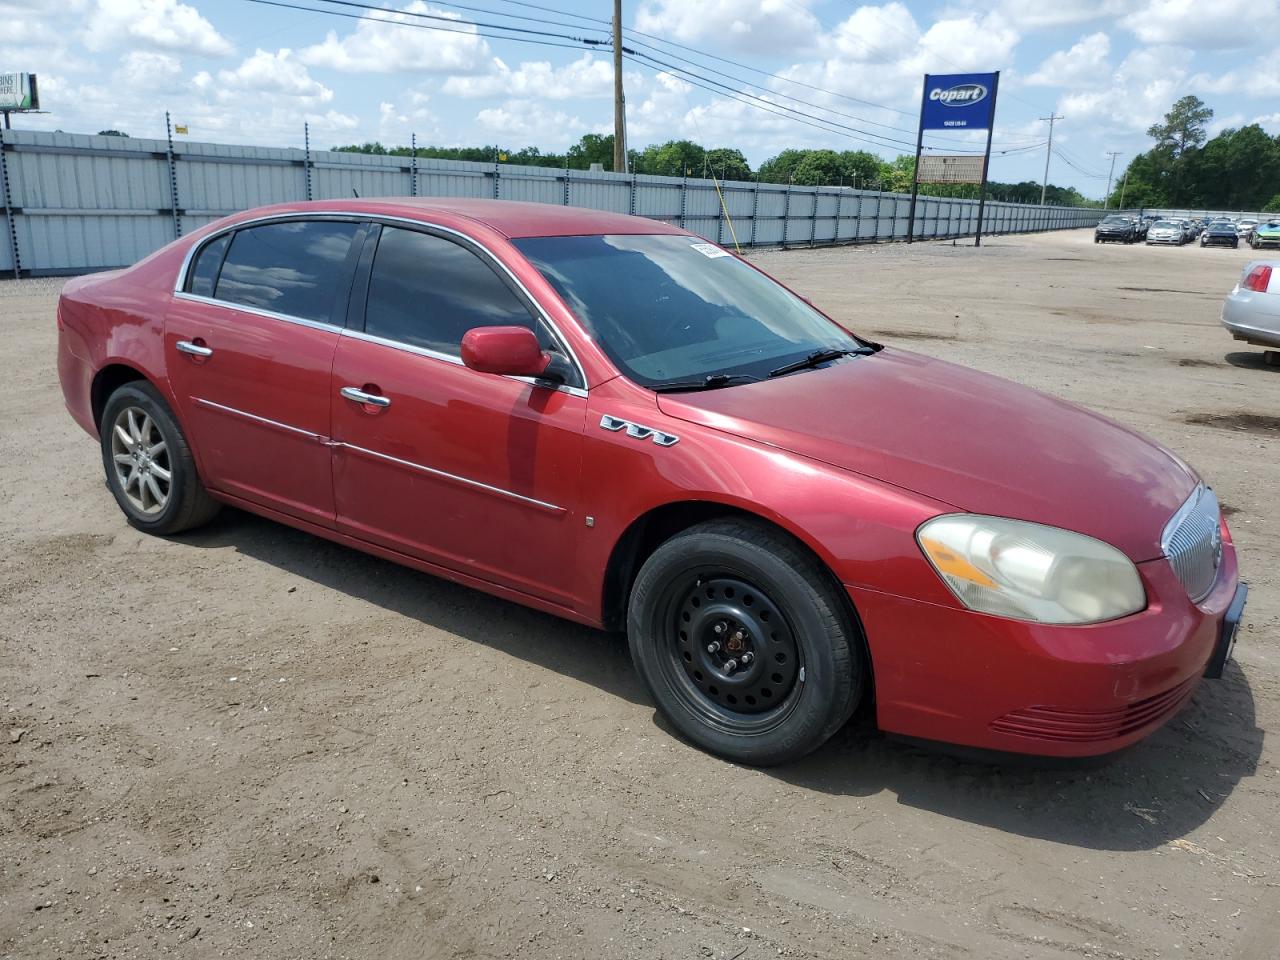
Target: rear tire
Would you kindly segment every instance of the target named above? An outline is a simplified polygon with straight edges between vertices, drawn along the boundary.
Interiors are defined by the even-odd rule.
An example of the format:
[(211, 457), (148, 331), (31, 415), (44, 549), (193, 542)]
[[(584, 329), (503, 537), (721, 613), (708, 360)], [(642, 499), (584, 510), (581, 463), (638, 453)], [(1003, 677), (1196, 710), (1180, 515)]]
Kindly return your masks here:
[(783, 532), (751, 520), (720, 520), (698, 524), (660, 545), (642, 566), (628, 602), (628, 634), (633, 663), (663, 716), (693, 743), (728, 760), (764, 766), (795, 761), (824, 743), (849, 719), (860, 700), (865, 674), (862, 638), (830, 576), (808, 552)]
[(221, 506), (209, 496), (201, 481), (187, 441), (162, 395), (147, 381), (133, 381), (117, 389), (107, 400), (99, 426), (102, 456), (108, 486), (131, 526), (157, 536), (171, 535), (203, 525), (217, 514)]

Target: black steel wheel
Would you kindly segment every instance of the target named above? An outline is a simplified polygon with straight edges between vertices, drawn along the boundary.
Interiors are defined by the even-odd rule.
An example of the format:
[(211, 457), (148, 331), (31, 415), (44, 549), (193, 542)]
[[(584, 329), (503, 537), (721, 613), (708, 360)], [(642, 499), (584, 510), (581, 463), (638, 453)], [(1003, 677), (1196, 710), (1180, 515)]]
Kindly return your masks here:
[(691, 741), (726, 758), (764, 766), (797, 759), (827, 740), (852, 714), (863, 686), (863, 643), (833, 584), (812, 555), (788, 536), (760, 522), (712, 521), (689, 529), (661, 545), (642, 567), (631, 595), (628, 619), (629, 640), (635, 665), (663, 715)]

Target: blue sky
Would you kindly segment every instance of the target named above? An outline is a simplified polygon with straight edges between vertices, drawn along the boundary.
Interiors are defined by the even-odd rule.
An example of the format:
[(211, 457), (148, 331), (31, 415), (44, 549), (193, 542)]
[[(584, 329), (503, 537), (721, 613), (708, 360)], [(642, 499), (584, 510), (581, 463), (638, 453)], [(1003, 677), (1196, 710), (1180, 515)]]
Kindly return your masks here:
[[(1110, 151), (1120, 151), (1116, 169), (1150, 146), (1144, 131), (1181, 95), (1194, 92), (1217, 112), (1210, 131), (1252, 122), (1280, 134), (1280, 74), (1268, 68), (1280, 0), (962, 0), (868, 4), (839, 0), (623, 0), (629, 46), (698, 77), (640, 59), (625, 65), (630, 146), (679, 138), (742, 149), (753, 166), (787, 146), (869, 149), (887, 157), (912, 150), (923, 72), (1002, 71), (996, 122), (993, 180), (1041, 179), (1047, 115), (1058, 113), (1050, 179), (1097, 198), (1105, 187)], [(114, 126), (136, 136), (163, 136), (165, 109), (198, 140), (301, 147), (303, 121), (311, 124), (313, 146), (369, 140), (467, 145), (497, 142), (558, 152), (587, 132), (612, 132), (612, 68), (608, 50), (596, 54), (554, 37), (537, 37), (565, 48), (487, 36), (466, 21), (484, 21), (585, 38), (604, 38), (610, 0), (536, 0), (554, 13), (506, 0), (458, 0), (483, 12), (419, 0), (370, 4), (444, 19), (385, 14), (309, 0), (281, 1), (379, 19), (375, 22), (272, 7), (238, 0), (0, 0), (0, 72), (38, 72), (45, 115), (16, 118), (19, 127), (87, 132)], [(934, 149), (974, 149), (963, 133), (931, 136)], [(404, 26), (413, 22), (443, 27), (454, 33)], [(824, 121), (806, 124), (790, 110)]]

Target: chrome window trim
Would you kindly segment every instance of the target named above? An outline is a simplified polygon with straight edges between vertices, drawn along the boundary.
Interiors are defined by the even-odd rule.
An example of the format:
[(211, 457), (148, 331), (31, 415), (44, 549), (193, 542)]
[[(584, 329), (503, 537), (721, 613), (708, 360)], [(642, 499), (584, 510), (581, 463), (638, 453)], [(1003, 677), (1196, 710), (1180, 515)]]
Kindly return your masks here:
[[(344, 328), (339, 331), (341, 336), (440, 361), (461, 367), (465, 366), (460, 357), (416, 345), (381, 337), (363, 332)], [(588, 392), (584, 389), (523, 376), (505, 376), (504, 379), (512, 380), (564, 393), (579, 398), (587, 398)]]
[(324, 445), (330, 444), (327, 438), (316, 433), (231, 407), (220, 404), (203, 398), (195, 397), (194, 402), (199, 405), (243, 418), (290, 433), (306, 437)]
[(174, 298), (216, 306), (271, 319), (337, 334), (343, 332), (344, 328), (325, 322), (283, 314), (260, 308), (179, 291), (173, 294)]
[(518, 501), (557, 514), (567, 514), (567, 508), (539, 500), (476, 480), (398, 458), (359, 446), (335, 440), (333, 446), (345, 448), (356, 453), (455, 482), (490, 493)]
[[(475, 238), (455, 229), (443, 226), (428, 220), (381, 213), (330, 210), (326, 211), (293, 211), (261, 216), (231, 224), (201, 239), (189, 247), (177, 275), (173, 293), (174, 297), (242, 309), (264, 317), (352, 333), (348, 328), (313, 321), (187, 293), (185, 287), (196, 252), (223, 235), (241, 229), (273, 222), (303, 219), (314, 219), (401, 224), (432, 230), (457, 238), (477, 248), (521, 291), (568, 357), (584, 387), (555, 386), (563, 391), (582, 396), (587, 395), (585, 370), (569, 342), (542, 304), (525, 285), (490, 248)], [(508, 377), (531, 385), (550, 386), (543, 381), (525, 377)], [(375, 337), (374, 342), (394, 346), (407, 347), (411, 346)], [(446, 355), (428, 350), (425, 355), (445, 360)], [(452, 358), (460, 364), (460, 358)]]

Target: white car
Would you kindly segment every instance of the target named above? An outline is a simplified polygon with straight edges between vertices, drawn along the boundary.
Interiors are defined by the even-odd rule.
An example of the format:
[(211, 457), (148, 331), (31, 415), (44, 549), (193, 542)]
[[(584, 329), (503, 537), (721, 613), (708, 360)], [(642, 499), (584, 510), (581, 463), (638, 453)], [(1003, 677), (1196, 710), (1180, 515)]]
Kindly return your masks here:
[(1147, 245), (1158, 244), (1181, 245), (1186, 242), (1186, 234), (1180, 222), (1171, 220), (1159, 220), (1149, 228), (1146, 239)]
[(1239, 282), (1227, 297), (1222, 309), (1221, 322), (1235, 339), (1267, 348), (1267, 363), (1280, 363), (1280, 319), (1280, 260), (1257, 260), (1249, 263), (1244, 269)]

